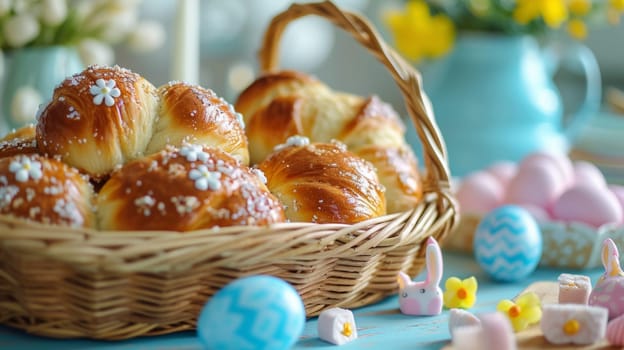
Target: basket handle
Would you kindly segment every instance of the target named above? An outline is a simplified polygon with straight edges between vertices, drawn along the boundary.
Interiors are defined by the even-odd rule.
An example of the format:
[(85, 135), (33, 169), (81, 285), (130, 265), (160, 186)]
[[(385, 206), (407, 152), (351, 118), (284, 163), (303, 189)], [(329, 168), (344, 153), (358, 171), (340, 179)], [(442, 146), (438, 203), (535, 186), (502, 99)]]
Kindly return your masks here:
[(323, 17), (347, 32), (374, 55), (379, 61), (385, 65), (392, 75), (402, 94), (409, 114), (414, 124), (423, 148), (423, 154), (426, 171), (423, 185), (426, 192), (436, 191), (448, 200), (453, 201), (450, 188), (450, 174), (446, 149), (444, 142), (431, 110), (427, 105), (420, 84), (421, 78), (420, 74), (398, 54), (384, 42), (381, 36), (365, 18), (357, 14), (342, 10), (329, 0), (317, 3), (293, 4), (287, 9), (273, 18), (265, 33), (259, 53), (260, 68), (262, 72), (270, 72), (278, 70), (279, 50), (279, 40), (287, 24), (299, 18), (312, 14)]

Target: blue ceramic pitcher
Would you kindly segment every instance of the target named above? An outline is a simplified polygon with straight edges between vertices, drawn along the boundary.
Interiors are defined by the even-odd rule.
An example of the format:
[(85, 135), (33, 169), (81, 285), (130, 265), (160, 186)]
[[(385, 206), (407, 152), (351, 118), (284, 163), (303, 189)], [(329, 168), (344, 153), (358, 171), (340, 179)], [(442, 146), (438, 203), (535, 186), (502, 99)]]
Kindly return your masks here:
[(436, 118), (447, 146), (450, 166), (453, 176), (462, 176), (472, 171), (482, 169), (497, 161), (504, 160), (519, 161), (530, 152), (538, 150), (566, 153), (579, 127), (600, 109), (601, 83), (599, 68), (591, 51), (580, 44), (560, 46), (556, 56), (566, 62), (576, 61), (581, 66), (587, 82), (585, 100), (577, 112), (564, 117), (562, 100), (553, 80), (555, 62), (545, 58), (544, 52), (533, 37), (471, 34), (459, 36), (453, 51), (442, 60), (424, 69), (424, 87), (432, 102)]
[(26, 124), (35, 122), (34, 114), (31, 120), (18, 120), (11, 113), (11, 107), (15, 94), (21, 88), (27, 86), (32, 88), (39, 93), (42, 103), (51, 99), (54, 88), (68, 76), (81, 71), (84, 68), (76, 48), (71, 46), (43, 46), (39, 47), (29, 47), (18, 49), (7, 53), (7, 62), (4, 83), (2, 87), (2, 103), (0, 123), (0, 135), (12, 129), (18, 128)]

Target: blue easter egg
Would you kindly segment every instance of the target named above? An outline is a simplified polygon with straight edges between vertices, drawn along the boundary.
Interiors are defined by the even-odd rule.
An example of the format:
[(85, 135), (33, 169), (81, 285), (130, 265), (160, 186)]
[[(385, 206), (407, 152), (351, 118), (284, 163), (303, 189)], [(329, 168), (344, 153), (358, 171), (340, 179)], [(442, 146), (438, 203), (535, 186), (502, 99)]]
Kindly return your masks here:
[(542, 255), (542, 236), (540, 228), (534, 218), (527, 210), (515, 205), (507, 205), (496, 208), (483, 217), (476, 230), (473, 243), (475, 258), (483, 270), (495, 280), (506, 282), (518, 281), (530, 275), (536, 268)]
[(303, 332), (306, 316), (303, 303), (298, 293), (290, 284), (276, 277), (259, 275), (241, 278), (230, 283), (217, 292), (202, 309), (198, 319), (197, 330), (199, 339), (206, 349), (232, 350), (289, 349), (298, 339)]

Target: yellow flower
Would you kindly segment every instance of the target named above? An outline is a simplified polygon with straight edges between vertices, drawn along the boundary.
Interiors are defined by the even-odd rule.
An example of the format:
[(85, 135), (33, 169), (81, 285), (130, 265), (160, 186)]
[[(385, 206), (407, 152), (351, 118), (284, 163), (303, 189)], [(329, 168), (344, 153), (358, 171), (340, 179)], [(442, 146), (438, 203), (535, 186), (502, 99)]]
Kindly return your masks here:
[(392, 33), (396, 48), (402, 54), (408, 59), (413, 61), (417, 61), (427, 57), (438, 57), (445, 54), (451, 49), (454, 39), (454, 27), (452, 22), (447, 16), (441, 15), (431, 16), (429, 8), (425, 2), (421, 0), (407, 2), (403, 11), (391, 11), (385, 14), (384, 21)]
[(568, 12), (564, 0), (518, 0), (517, 6), (514, 10), (513, 15), (514, 20), (521, 24), (526, 24), (541, 17), (547, 25), (552, 28), (557, 28), (568, 18)]
[(578, 16), (583, 16), (587, 15), (590, 11), (592, 6), (592, 1), (590, 0), (570, 0), (569, 4), (568, 6), (571, 13)]
[(443, 293), (444, 305), (448, 309), (457, 308), (467, 309), (473, 306), (476, 300), (476, 294), (478, 286), (477, 280), (473, 275), (472, 277), (462, 280), (456, 277), (451, 277), (446, 280), (445, 285), (445, 292)]
[(516, 332), (526, 329), (530, 325), (539, 322), (542, 316), (541, 303), (539, 297), (533, 292), (528, 292), (519, 296), (515, 302), (507, 299), (500, 301), (497, 306), (497, 310), (504, 313), (509, 319), (513, 327)]
[(588, 34), (588, 30), (586, 24), (581, 20), (577, 19), (573, 19), (569, 21), (567, 25), (567, 29), (569, 33), (573, 38), (580, 39), (584, 39), (586, 38)]
[(619, 11), (624, 11), (624, 0), (609, 0), (609, 3), (610, 7)]

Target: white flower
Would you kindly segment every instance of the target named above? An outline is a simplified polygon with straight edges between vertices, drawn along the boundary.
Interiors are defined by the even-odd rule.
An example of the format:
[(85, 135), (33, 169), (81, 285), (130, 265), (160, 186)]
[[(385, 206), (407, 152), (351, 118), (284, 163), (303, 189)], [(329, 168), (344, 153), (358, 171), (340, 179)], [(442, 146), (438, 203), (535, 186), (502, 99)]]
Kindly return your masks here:
[(35, 121), (39, 106), (42, 102), (42, 98), (37, 90), (30, 86), (23, 86), (18, 89), (13, 97), (11, 104), (11, 119), (17, 124), (25, 124)]
[(101, 41), (94, 39), (85, 39), (79, 42), (78, 47), (80, 56), (83, 63), (88, 66), (94, 64), (99, 65), (103, 65), (107, 66), (112, 65), (115, 59), (115, 54), (111, 46)]
[(43, 0), (41, 6), (40, 17), (43, 23), (50, 26), (54, 26), (59, 24), (65, 20), (67, 16), (68, 10), (67, 4), (66, 0)]
[(138, 52), (145, 52), (154, 50), (162, 46), (165, 40), (166, 35), (163, 27), (158, 21), (141, 21), (130, 34), (127, 40), (127, 43), (130, 48)]
[(3, 29), (4, 38), (8, 45), (12, 47), (21, 47), (28, 43), (37, 37), (40, 31), (40, 25), (36, 18), (31, 13), (22, 13), (9, 18), (4, 22)]
[(85, 26), (85, 30), (89, 31), (93, 31), (98, 33), (97, 37), (102, 40), (109, 43), (116, 44), (124, 40), (131, 31), (136, 26), (137, 20), (137, 13), (133, 9), (116, 7), (110, 5), (103, 8), (99, 8), (84, 20)]
[(208, 158), (208, 154), (204, 152), (202, 146), (198, 145), (189, 145), (183, 146), (180, 150), (180, 154), (186, 158), (188, 162), (193, 162), (199, 160), (203, 162), (206, 162)]
[(201, 165), (196, 169), (192, 169), (189, 173), (189, 178), (195, 181), (195, 188), (199, 190), (216, 190), (220, 188), (220, 184), (219, 180), (222, 174), (218, 172), (213, 172), (209, 171), (205, 165)]
[(41, 163), (37, 161), (32, 161), (27, 157), (24, 156), (12, 161), (9, 166), (10, 172), (14, 173), (15, 177), (18, 182), (26, 182), (30, 177), (34, 180), (39, 180), (42, 176)]
[(11, 8), (11, 0), (0, 0), (0, 17), (2, 17), (9, 13), (9, 12)]
[(89, 91), (94, 96), (93, 100), (94, 104), (99, 105), (104, 101), (106, 105), (110, 107), (114, 105), (114, 98), (118, 97), (122, 94), (119, 89), (115, 87), (117, 83), (112, 79), (106, 81), (103, 79), (96, 79), (96, 85), (91, 86)]

